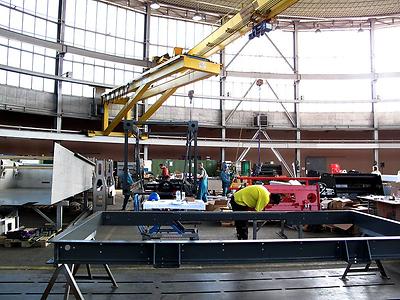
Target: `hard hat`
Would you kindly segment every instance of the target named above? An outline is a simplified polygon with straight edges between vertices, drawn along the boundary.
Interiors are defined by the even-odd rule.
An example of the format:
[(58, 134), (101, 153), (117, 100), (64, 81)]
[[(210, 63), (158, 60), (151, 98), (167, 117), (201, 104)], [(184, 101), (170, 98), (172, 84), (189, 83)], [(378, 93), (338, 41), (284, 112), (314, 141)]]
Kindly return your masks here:
[(160, 196), (157, 194), (159, 193), (153, 192), (149, 195), (149, 199), (147, 200), (152, 201), (156, 201), (160, 200)]

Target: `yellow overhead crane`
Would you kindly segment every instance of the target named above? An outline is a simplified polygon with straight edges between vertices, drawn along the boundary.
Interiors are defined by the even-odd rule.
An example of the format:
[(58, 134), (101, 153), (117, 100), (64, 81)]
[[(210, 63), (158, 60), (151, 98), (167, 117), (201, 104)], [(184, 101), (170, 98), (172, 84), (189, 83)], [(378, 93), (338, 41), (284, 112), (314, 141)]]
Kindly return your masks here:
[[(251, 30), (253, 24), (257, 24), (262, 21), (271, 19), (298, 1), (299, 0), (256, 0), (250, 2), (242, 7), (240, 11), (220, 27), (199, 43), (186, 54), (179, 54), (151, 68), (132, 81), (125, 85), (115, 88), (108, 92), (103, 94), (101, 99), (104, 107), (103, 124), (103, 131), (95, 134), (104, 135), (110, 135), (119, 123), (125, 118), (130, 118), (132, 108), (140, 101), (155, 96), (160, 95), (156, 102), (147, 109), (139, 119), (139, 123), (148, 120), (160, 107), (178, 88), (200, 80), (219, 75), (221, 70), (221, 65), (210, 61), (206, 58), (224, 49), (230, 43)], [(109, 122), (109, 111), (112, 104), (124, 105), (111, 122)]]

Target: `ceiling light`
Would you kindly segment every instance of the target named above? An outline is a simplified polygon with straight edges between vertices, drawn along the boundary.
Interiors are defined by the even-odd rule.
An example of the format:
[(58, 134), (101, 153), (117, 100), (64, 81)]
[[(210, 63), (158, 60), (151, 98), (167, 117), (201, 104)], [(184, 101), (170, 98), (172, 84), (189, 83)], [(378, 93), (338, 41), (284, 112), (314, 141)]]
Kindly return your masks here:
[(202, 20), (202, 16), (199, 12), (199, 3), (197, 3), (197, 7), (196, 12), (193, 16), (192, 19), (195, 21), (200, 21)]
[(195, 21), (201, 21), (202, 19), (202, 17), (200, 13), (198, 12), (197, 12), (193, 15), (192, 19)]
[(151, 4), (150, 5), (151, 8), (155, 10), (159, 9), (160, 7), (159, 2), (158, 4), (157, 0), (153, 0)]
[(358, 30), (359, 33), (362, 33), (364, 31), (362, 27), (362, 24), (360, 24), (360, 26)]
[(320, 33), (321, 31), (320, 27), (319, 29), (318, 27), (315, 31), (315, 33)]

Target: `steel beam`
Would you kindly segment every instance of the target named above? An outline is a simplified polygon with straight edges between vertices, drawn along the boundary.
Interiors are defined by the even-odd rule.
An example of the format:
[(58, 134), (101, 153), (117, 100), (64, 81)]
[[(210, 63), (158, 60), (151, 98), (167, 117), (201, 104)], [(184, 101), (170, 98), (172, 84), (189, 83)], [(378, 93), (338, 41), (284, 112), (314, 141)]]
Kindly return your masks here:
[[(377, 100), (376, 84), (377, 82), (376, 74), (375, 57), (375, 21), (371, 19), (370, 24), (369, 36), (370, 48), (370, 64), (371, 78), (372, 76), (371, 83), (371, 100)], [(379, 123), (378, 115), (376, 111), (376, 103), (372, 102), (373, 128), (374, 128), (373, 135), (374, 140), (379, 140), (379, 133), (378, 129)], [(374, 149), (374, 161), (379, 162), (379, 153), (378, 149)]]
[(293, 66), (291, 65), (287, 59), (280, 50), (277, 46), (272, 40), (269, 36), (268, 34), (264, 34), (266, 37), (270, 42), (275, 49), (286, 63), (293, 72), (295, 72), (295, 70)]
[[(62, 81), (55, 80), (54, 84), (56, 85), (54, 89), (56, 98), (56, 110), (55, 127), (59, 133), (62, 127), (63, 102), (62, 89)], [(64, 43), (65, 33), (65, 26), (66, 4), (66, 0), (58, 0), (58, 10), (57, 33), (57, 43)], [(63, 65), (64, 57), (65, 53), (57, 50), (56, 57), (55, 75), (61, 77), (63, 73)]]
[[(286, 170), (289, 174), (290, 176), (295, 177), (295, 176), (290, 167), (286, 162), (285, 160), (278, 150), (272, 147), (271, 146), (271, 150), (278, 159), (284, 166)], [(267, 140), (267, 141), (271, 142), (272, 141), (268, 134), (263, 130), (261, 130), (261, 131)]]
[(275, 91), (270, 84), (268, 80), (265, 80), (266, 83), (274, 95), (279, 104), (281, 105), (284, 110), (285, 114), (293, 126), (297, 126), (296, 125), (295, 121), (289, 112), (286, 108), (282, 101), (280, 101), (280, 99), (276, 92)]
[[(316, 141), (318, 142), (302, 141), (298, 142), (289, 140), (284, 142), (275, 141), (268, 143), (262, 142), (260, 147), (267, 148), (271, 147), (279, 149), (332, 149), (373, 149), (377, 148), (382, 149), (400, 149), (400, 142), (395, 142), (382, 140), (376, 143), (371, 141), (367, 142), (348, 141), (344, 140), (329, 141)], [(88, 137), (86, 134), (82, 134), (78, 132), (72, 133), (71, 132), (59, 133), (48, 131), (43, 131), (24, 129), (0, 129), (0, 137), (23, 139), (35, 139), (42, 140), (65, 141), (121, 144), (124, 142), (120, 138), (122, 134), (117, 135)], [(205, 147), (248, 148), (258, 148), (257, 141), (232, 139), (223, 141), (219, 139), (204, 139), (198, 138), (198, 146)], [(183, 137), (182, 139), (159, 136), (155, 138), (141, 141), (142, 145), (179, 146), (186, 146), (186, 141)]]
[(0, 64), (0, 69), (3, 70), (21, 74), (53, 80), (66, 82), (79, 84), (108, 89), (114, 88), (116, 86), (107, 84), (88, 81), (75, 79), (67, 77), (60, 76), (47, 74), (39, 72), (31, 71), (23, 69)]
[(139, 124), (140, 124), (148, 120), (171, 95), (177, 90), (177, 88), (173, 88), (169, 90), (168, 90), (162, 94), (158, 100), (148, 108), (144, 114), (139, 118)]
[[(281, 261), (336, 260), (351, 262), (367, 262), (378, 259), (400, 259), (400, 222), (353, 211), (282, 212), (235, 212), (231, 213), (219, 212), (115, 212), (98, 212), (79, 225), (67, 229), (62, 233), (51, 240), (54, 244), (55, 254), (55, 263), (88, 264), (152, 264), (156, 266), (190, 264), (241, 263), (261, 263)], [(88, 236), (92, 237), (98, 226), (131, 226), (160, 224), (167, 225), (177, 221), (218, 221), (220, 220), (285, 220), (286, 224), (298, 226), (306, 224), (355, 224), (368, 236), (364, 237), (328, 238), (253, 240), (245, 241), (223, 240), (184, 241), (180, 240), (153, 241), (89, 240)]]
[[(232, 117), (233, 115), (237, 110), (241, 104), (244, 100), (241, 100), (231, 112), (230, 110), (230, 112), (226, 118), (225, 123), (229, 121)], [(246, 97), (256, 82), (257, 80), (256, 78), (251, 84), (247, 90), (246, 91), (243, 97), (243, 98), (247, 98)]]
[(234, 57), (225, 65), (225, 69), (227, 69), (239, 55), (249, 43), (250, 42), (249, 38), (244, 45), (239, 49), (237, 53), (235, 53)]
[[(250, 78), (275, 79), (293, 80), (297, 79), (308, 80), (344, 80), (361, 79), (370, 80), (374, 79), (374, 77), (369, 73), (341, 74), (340, 73), (334, 74), (313, 74), (309, 73), (305, 74), (298, 74), (297, 76), (294, 74), (279, 73), (259, 72), (230, 71), (227, 71), (227, 76), (233, 77)], [(396, 78), (400, 77), (400, 72), (384, 72), (380, 73), (375, 73), (375, 79), (384, 78)]]
[[(295, 118), (296, 136), (296, 140), (298, 143), (301, 142), (301, 136), (300, 125), (301, 127), (300, 118), (300, 79), (294, 79), (294, 98), (295, 102), (294, 107)], [(298, 22), (295, 21), (293, 24), (294, 29), (293, 34), (293, 61), (294, 73), (297, 78), (299, 71), (299, 59), (298, 55), (299, 51), (298, 43), (299, 39), (298, 28)], [(297, 166), (295, 162), (295, 168), (296, 176), (300, 176), (301, 170), (300, 165), (301, 167), (301, 151), (298, 147), (295, 150), (295, 159), (298, 164)]]
[[(129, 93), (133, 92), (141, 86), (147, 83), (154, 83), (178, 73), (189, 71), (196, 71), (205, 72), (211, 74), (210, 76), (220, 74), (220, 65), (197, 57), (193, 57), (185, 55), (180, 55), (171, 59), (166, 62), (155, 67), (142, 74), (131, 82), (126, 85), (118, 87), (106, 93), (102, 97), (104, 102), (110, 102), (110, 103), (119, 98), (125, 96)], [(189, 81), (184, 84), (190, 83)]]
[(154, 65), (151, 62), (143, 60), (121, 57), (122, 56), (111, 55), (94, 51), (84, 49), (73, 46), (67, 45), (63, 43), (54, 42), (37, 38), (2, 28), (0, 28), (0, 36), (30, 44), (39, 46), (55, 50), (59, 52), (75, 54), (88, 57), (120, 63), (133, 65), (145, 67), (150, 67)]

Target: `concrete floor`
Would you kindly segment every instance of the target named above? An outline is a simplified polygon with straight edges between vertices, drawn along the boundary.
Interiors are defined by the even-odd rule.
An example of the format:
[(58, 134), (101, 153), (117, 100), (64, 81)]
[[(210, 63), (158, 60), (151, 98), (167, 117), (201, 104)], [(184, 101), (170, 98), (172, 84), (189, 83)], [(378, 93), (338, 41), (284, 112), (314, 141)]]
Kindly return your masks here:
[[(183, 266), (178, 269), (155, 269), (151, 266), (110, 266), (120, 287), (114, 290), (107, 280), (96, 280), (94, 284), (86, 280), (79, 280), (78, 284), (86, 299), (229, 299), (294, 299), (400, 299), (400, 261), (390, 261), (383, 263), (392, 279), (384, 280), (375, 272), (366, 272), (358, 274), (351, 274), (347, 283), (339, 279), (346, 265), (342, 262), (320, 263), (322, 262), (245, 265), (213, 266)], [(0, 299), (38, 299), (45, 288), (54, 268), (46, 263), (53, 255), (53, 246), (45, 248), (0, 248)], [(216, 223), (189, 224), (199, 229), (200, 239), (235, 239), (235, 227), (223, 227)], [(102, 226), (97, 234), (97, 239), (119, 239), (136, 240), (141, 238), (137, 228), (128, 227)], [(261, 228), (257, 237), (264, 239), (278, 239), (279, 224), (271, 223)], [(62, 299), (64, 279), (61, 275), (49, 299)], [(305, 232), (305, 237), (322, 237), (333, 236), (330, 232)], [(109, 209), (119, 210), (122, 205), (122, 197), (118, 192), (116, 204)], [(297, 238), (297, 232), (292, 229), (285, 229), (289, 238)], [(101, 268), (94, 268), (94, 273), (105, 273)], [(343, 234), (335, 232), (335, 236)]]

